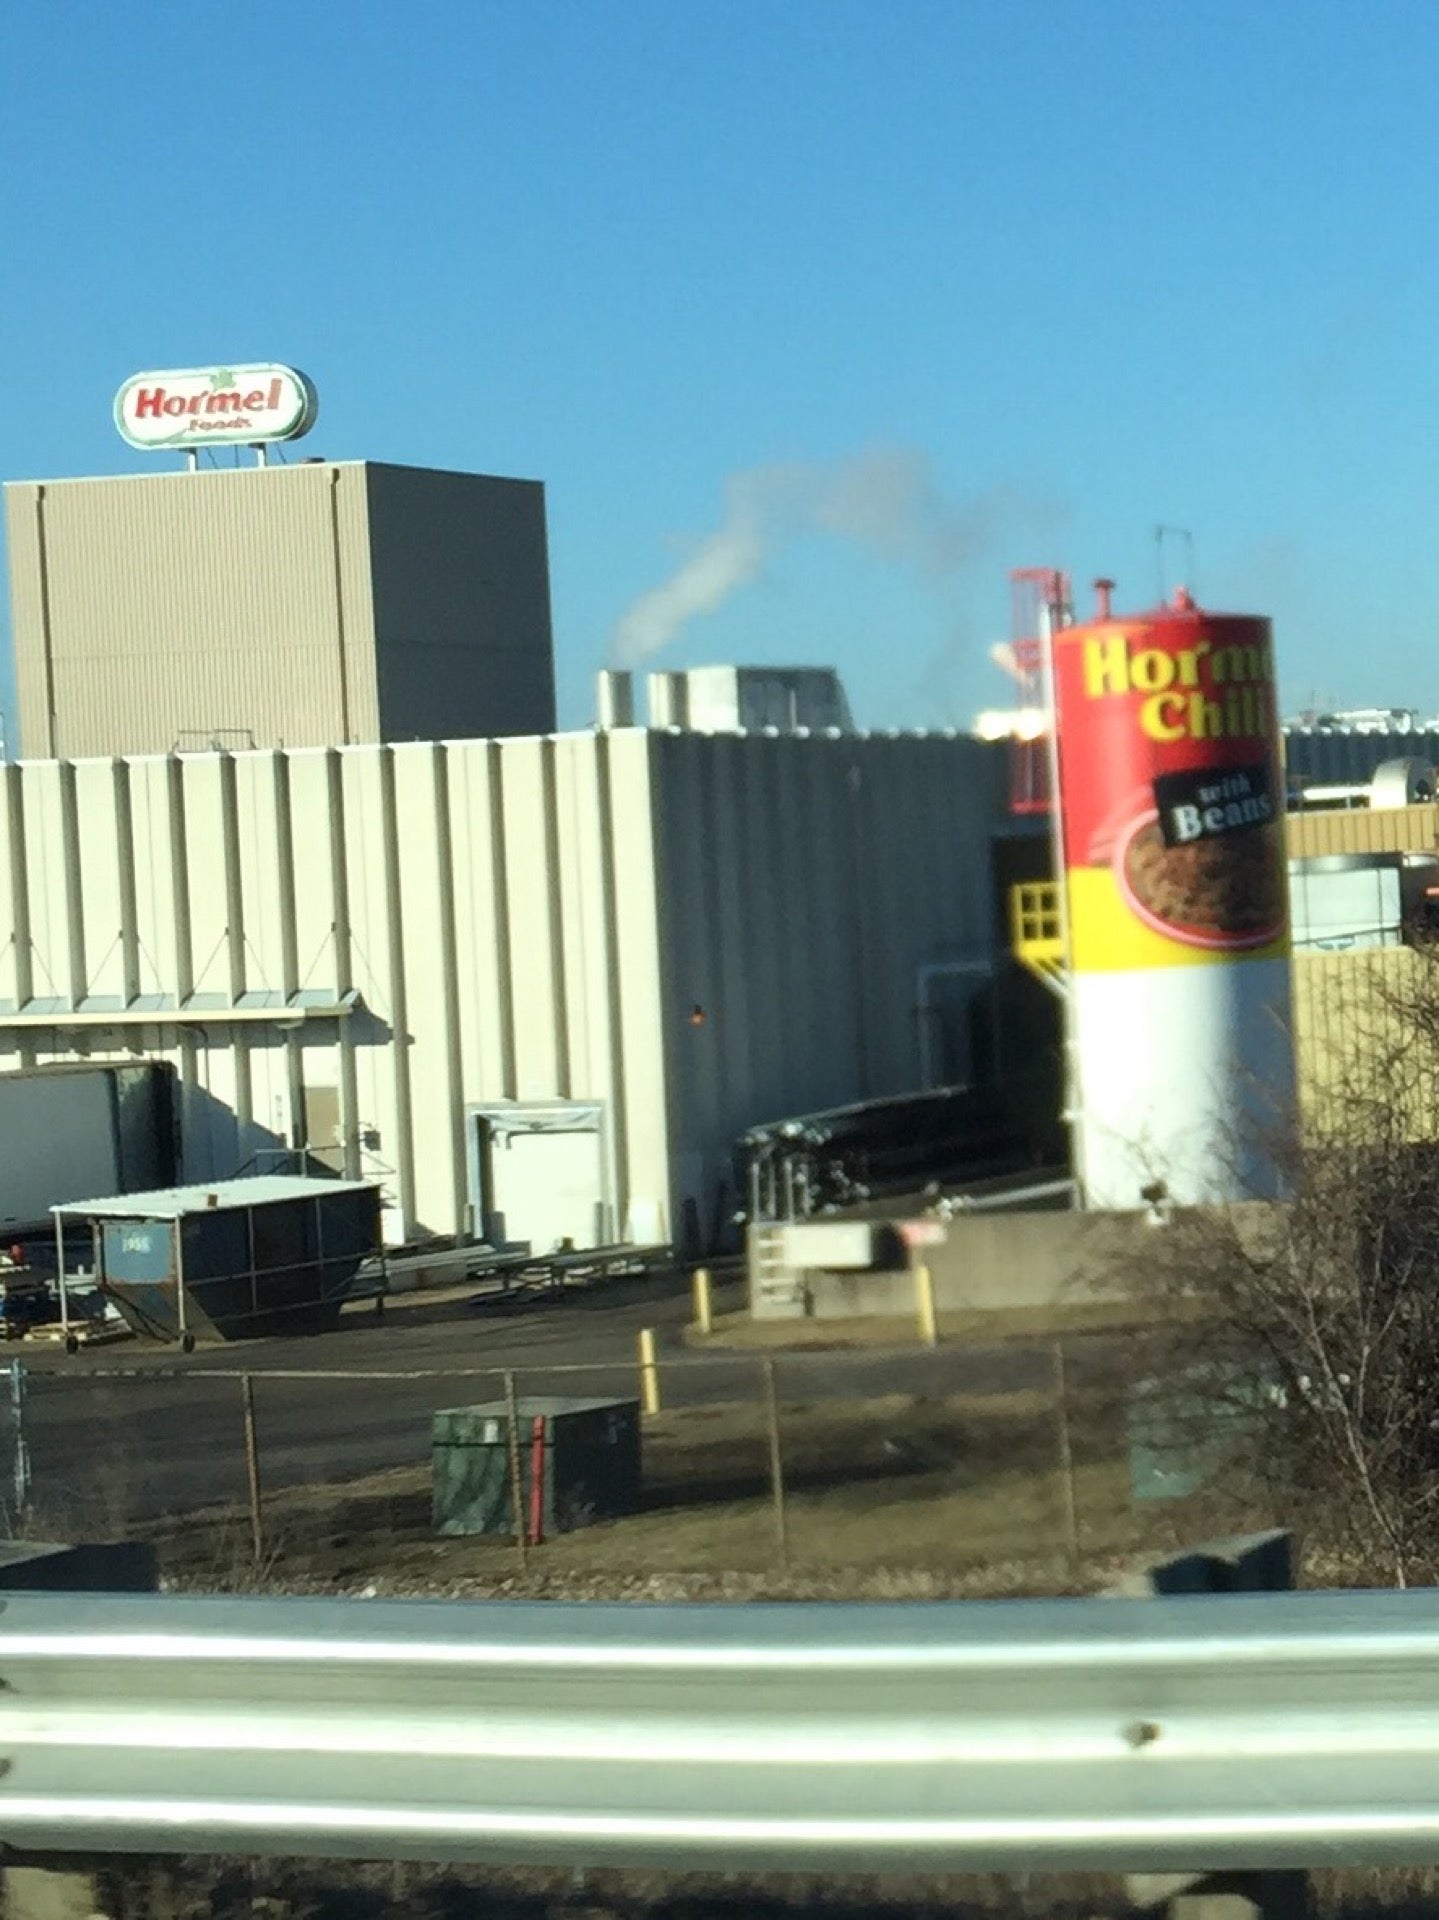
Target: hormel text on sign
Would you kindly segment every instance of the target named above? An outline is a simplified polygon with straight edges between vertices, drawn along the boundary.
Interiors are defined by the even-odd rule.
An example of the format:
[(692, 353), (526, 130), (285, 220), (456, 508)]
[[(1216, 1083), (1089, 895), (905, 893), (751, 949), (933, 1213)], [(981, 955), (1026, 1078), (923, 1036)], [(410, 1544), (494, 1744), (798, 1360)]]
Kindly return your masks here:
[(114, 412), (117, 429), (130, 445), (143, 449), (190, 447), (218, 442), (252, 444), (300, 437), (314, 425), (319, 399), (312, 382), (300, 371), (281, 365), (267, 363), (136, 374), (125, 382), (116, 396)]

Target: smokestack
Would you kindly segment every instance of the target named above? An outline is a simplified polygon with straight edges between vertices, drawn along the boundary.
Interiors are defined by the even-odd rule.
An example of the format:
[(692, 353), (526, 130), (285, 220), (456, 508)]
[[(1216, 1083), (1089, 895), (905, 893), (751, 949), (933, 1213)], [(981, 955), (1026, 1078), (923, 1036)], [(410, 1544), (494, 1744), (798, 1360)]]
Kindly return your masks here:
[(1096, 609), (1096, 618), (1100, 621), (1108, 621), (1111, 615), (1112, 594), (1116, 584), (1111, 578), (1098, 578), (1094, 583), (1097, 604)]
[(604, 669), (597, 676), (597, 724), (600, 731), (635, 725), (634, 680), (631, 671)]
[(684, 671), (660, 671), (650, 672), (647, 677), (649, 720), (651, 726), (656, 728), (671, 727), (688, 728), (690, 723), (688, 678)]

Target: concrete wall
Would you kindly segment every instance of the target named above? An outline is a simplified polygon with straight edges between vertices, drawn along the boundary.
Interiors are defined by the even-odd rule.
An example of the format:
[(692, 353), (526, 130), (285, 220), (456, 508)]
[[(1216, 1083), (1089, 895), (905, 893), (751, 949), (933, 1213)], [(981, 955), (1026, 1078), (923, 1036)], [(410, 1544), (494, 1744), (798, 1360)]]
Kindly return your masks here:
[[(922, 1251), (934, 1281), (936, 1304), (941, 1313), (1058, 1309), (1145, 1299), (1165, 1229), (1145, 1213), (1096, 1211), (1084, 1213), (1045, 1210), (962, 1214), (949, 1221), (946, 1240)], [(916, 1285), (909, 1270), (897, 1265), (893, 1271), (813, 1274), (809, 1284), (812, 1316), (817, 1319), (913, 1315)], [(1239, 1209), (1241, 1231), (1258, 1239), (1274, 1216), (1269, 1208), (1257, 1202)]]

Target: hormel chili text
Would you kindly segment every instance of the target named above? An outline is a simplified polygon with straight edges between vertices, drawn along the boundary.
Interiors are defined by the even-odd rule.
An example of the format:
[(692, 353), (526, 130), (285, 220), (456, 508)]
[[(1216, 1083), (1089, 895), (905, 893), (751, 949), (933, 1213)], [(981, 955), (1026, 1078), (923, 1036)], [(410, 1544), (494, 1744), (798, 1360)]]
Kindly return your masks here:
[(1121, 698), (1140, 692), (1139, 725), (1155, 741), (1269, 737), (1273, 730), (1272, 661), (1267, 643), (1221, 644), (1202, 638), (1170, 650), (1118, 632), (1090, 637), (1084, 643), (1084, 690), (1089, 699)]
[(1268, 948), (1286, 937), (1287, 889), (1269, 623), (1248, 617), (1204, 614), (1187, 601), (1136, 618), (1108, 619), (1055, 632), (1052, 642), (1063, 839), (1075, 967), (1109, 969), (1199, 964), (1223, 954)]

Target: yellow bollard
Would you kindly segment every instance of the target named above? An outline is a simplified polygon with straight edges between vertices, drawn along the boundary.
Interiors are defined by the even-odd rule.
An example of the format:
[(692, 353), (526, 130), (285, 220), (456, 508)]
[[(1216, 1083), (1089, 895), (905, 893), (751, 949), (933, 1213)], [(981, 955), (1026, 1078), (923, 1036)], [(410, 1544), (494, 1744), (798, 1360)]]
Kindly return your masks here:
[(702, 1335), (707, 1336), (712, 1333), (711, 1277), (708, 1268), (700, 1267), (695, 1270), (692, 1279), (695, 1329)]
[(640, 1399), (643, 1415), (657, 1415), (661, 1410), (660, 1380), (656, 1358), (654, 1333), (652, 1329), (642, 1329), (638, 1336)]
[(920, 1262), (915, 1265), (914, 1272), (916, 1287), (916, 1308), (920, 1338), (928, 1347), (938, 1346), (939, 1338), (933, 1277), (927, 1264)]

